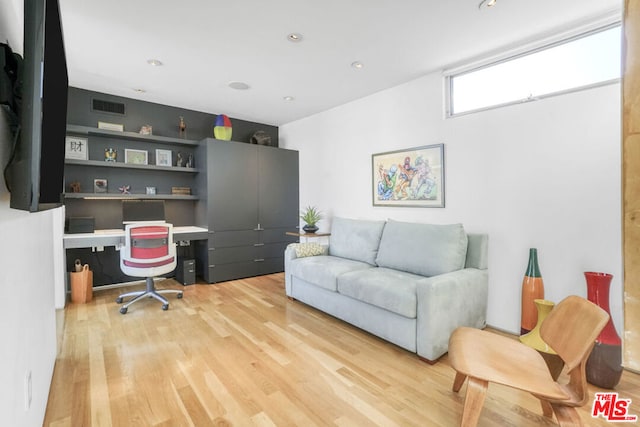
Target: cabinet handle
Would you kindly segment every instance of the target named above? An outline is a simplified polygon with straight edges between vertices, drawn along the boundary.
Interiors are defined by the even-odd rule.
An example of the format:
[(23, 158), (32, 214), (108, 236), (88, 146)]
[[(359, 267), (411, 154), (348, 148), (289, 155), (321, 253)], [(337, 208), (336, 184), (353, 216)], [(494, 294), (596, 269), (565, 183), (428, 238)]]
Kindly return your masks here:
[(264, 243), (257, 243), (252, 246), (256, 247), (264, 246)]
[(264, 230), (258, 222), (257, 227), (257, 228), (252, 229), (255, 231), (262, 231)]
[(264, 262), (264, 259), (254, 259), (254, 262)]

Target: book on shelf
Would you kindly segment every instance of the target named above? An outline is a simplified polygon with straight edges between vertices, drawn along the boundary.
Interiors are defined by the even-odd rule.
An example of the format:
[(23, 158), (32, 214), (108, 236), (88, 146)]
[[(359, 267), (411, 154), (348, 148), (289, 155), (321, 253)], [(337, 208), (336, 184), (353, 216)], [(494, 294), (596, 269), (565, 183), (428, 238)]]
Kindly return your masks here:
[(171, 194), (176, 195), (191, 195), (191, 188), (189, 187), (172, 187)]

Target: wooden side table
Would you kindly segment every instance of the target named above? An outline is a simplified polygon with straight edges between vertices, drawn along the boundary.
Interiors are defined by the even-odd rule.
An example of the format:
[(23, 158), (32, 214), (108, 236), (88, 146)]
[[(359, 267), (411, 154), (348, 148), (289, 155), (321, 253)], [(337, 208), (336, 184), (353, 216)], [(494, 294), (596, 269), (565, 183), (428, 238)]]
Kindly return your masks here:
[(325, 233), (319, 232), (313, 233), (287, 232), (284, 234), (291, 236), (295, 236), (306, 239), (305, 240), (305, 242), (309, 240), (307, 239), (314, 238), (328, 237), (332, 234), (330, 233)]

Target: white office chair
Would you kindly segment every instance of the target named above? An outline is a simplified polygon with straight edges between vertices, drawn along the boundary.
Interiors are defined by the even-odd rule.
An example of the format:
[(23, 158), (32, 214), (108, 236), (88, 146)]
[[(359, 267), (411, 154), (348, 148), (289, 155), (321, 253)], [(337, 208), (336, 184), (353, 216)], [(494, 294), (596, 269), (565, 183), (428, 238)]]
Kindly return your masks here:
[(130, 292), (121, 295), (115, 300), (119, 305), (125, 298), (134, 297), (120, 308), (121, 314), (126, 314), (130, 305), (146, 297), (152, 297), (163, 303), (162, 309), (166, 311), (169, 307), (169, 301), (159, 294), (177, 293), (177, 298), (182, 298), (184, 292), (180, 290), (155, 290), (153, 277), (172, 272), (176, 267), (176, 247), (173, 241), (173, 225), (166, 223), (137, 223), (125, 225), (125, 244), (120, 251), (120, 265), (122, 272), (129, 276), (146, 278), (146, 290)]

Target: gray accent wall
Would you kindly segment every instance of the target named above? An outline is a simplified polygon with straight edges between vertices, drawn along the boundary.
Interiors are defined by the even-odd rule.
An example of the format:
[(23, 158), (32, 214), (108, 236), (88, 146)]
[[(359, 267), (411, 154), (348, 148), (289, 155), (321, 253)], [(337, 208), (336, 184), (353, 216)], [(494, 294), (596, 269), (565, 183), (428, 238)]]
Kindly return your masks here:
[[(97, 127), (99, 121), (124, 125), (124, 131), (138, 132), (143, 125), (151, 125), (153, 129), (153, 134), (170, 137), (179, 137), (179, 117), (183, 115), (186, 126), (186, 139), (197, 140), (214, 137), (213, 130), (217, 115), (128, 98), (70, 87), (69, 90), (67, 120), (68, 124)], [(230, 117), (232, 125), (232, 140), (240, 142), (249, 142), (252, 135), (257, 131), (265, 131), (271, 138), (271, 146), (278, 147), (278, 127), (264, 124), (246, 121)], [(92, 98), (125, 104), (125, 115), (96, 111), (92, 111)], [(223, 110), (218, 114), (226, 114)]]

